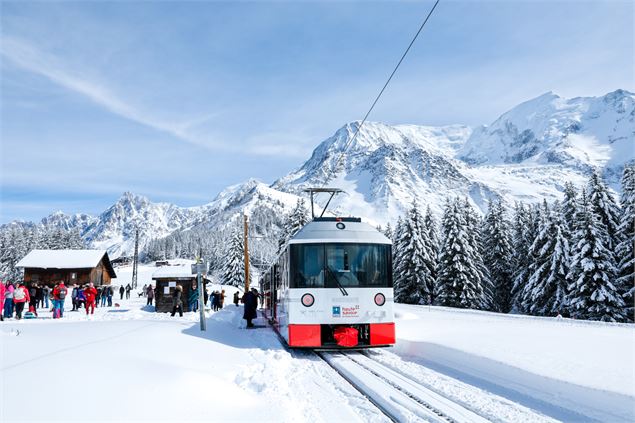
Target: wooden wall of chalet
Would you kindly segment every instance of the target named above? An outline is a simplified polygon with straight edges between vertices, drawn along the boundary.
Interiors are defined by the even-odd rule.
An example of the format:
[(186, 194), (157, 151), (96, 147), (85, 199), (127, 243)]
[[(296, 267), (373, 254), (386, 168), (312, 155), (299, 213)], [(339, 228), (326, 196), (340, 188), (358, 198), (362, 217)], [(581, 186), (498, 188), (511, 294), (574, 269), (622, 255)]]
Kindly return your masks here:
[(95, 268), (67, 269), (58, 269), (24, 268), (24, 280), (26, 284), (35, 283), (44, 284), (52, 287), (61, 280), (64, 280), (65, 284), (69, 286), (73, 284), (83, 285), (93, 281), (95, 286), (106, 285), (111, 285), (111, 278), (102, 260)]
[[(193, 289), (193, 285), (196, 286), (196, 280), (194, 276), (190, 278), (153, 278), (155, 285), (155, 308), (157, 312), (172, 312), (172, 295), (176, 288), (169, 286), (169, 282), (174, 282), (183, 287), (183, 291), (181, 299), (183, 303), (183, 311), (185, 312), (190, 311), (188, 301), (190, 295)], [(165, 295), (164, 288), (169, 287), (169, 293)]]

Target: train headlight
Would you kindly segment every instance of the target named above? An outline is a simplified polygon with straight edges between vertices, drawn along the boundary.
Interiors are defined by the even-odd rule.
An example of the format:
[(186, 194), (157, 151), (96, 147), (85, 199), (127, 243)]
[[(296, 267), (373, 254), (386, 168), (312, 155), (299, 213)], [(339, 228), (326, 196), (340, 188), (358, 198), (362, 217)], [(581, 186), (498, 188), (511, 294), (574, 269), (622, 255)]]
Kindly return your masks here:
[(314, 303), (314, 298), (312, 294), (306, 293), (301, 298), (301, 302), (303, 306), (308, 307), (312, 306)]
[(386, 300), (384, 295), (381, 293), (377, 293), (374, 297), (374, 301), (377, 306), (382, 306), (384, 305)]

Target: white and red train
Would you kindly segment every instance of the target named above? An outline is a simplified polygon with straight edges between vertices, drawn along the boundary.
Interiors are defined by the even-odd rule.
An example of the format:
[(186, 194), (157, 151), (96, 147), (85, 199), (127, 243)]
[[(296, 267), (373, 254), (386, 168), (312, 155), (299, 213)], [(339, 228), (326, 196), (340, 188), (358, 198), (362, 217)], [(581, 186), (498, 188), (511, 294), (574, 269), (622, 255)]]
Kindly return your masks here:
[(357, 218), (316, 218), (301, 229), (289, 242), (275, 264), (266, 272), (261, 281), (261, 288), (265, 298), (265, 315), (280, 335), (290, 347), (311, 348), (361, 348), (387, 346), (395, 344), (395, 328), (393, 310), (393, 298), (391, 241), (375, 228)]

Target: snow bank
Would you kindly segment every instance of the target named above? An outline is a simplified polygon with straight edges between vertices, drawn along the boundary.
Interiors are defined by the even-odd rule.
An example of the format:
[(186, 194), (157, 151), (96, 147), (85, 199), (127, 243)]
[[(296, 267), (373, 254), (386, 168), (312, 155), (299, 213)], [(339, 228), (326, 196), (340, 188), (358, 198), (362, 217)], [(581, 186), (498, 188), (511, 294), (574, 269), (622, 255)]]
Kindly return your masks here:
[(438, 307), (396, 305), (397, 341), (396, 352), (432, 368), (507, 397), (561, 419), (570, 420), (598, 419), (604, 421), (633, 421), (635, 414), (635, 327), (631, 325), (520, 316)]

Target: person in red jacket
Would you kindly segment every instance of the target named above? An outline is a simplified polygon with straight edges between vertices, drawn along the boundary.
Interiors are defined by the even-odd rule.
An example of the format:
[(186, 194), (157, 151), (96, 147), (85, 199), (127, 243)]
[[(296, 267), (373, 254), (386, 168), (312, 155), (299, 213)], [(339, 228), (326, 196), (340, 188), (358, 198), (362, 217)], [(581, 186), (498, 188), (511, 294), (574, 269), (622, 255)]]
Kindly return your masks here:
[(89, 310), (92, 306), (91, 313), (92, 314), (94, 314), (95, 304), (97, 292), (96, 288), (94, 288), (94, 284), (91, 282), (88, 287), (84, 289), (84, 294), (86, 301), (85, 307), (87, 316), (89, 314)]
[(14, 292), (14, 296), (13, 300), (15, 305), (16, 313), (16, 319), (21, 319), (25, 304), (30, 301), (30, 297), (28, 289), (22, 283), (18, 283), (18, 288)]
[(56, 285), (53, 291), (53, 299), (54, 297), (53, 304), (54, 302), (53, 318), (59, 318), (63, 317), (64, 306), (67, 290), (63, 280), (58, 285)]

